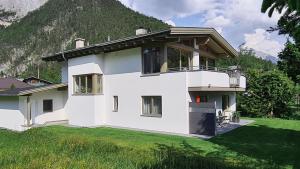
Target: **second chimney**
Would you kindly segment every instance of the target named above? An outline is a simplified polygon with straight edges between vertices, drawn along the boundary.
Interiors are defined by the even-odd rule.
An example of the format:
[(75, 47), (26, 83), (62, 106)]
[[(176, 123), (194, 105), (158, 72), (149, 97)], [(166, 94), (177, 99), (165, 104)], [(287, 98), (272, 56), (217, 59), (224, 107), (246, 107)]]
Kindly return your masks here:
[(76, 44), (76, 49), (79, 48), (81, 48), (85, 46), (85, 39), (80, 38), (76, 38), (75, 40)]
[(148, 30), (142, 27), (138, 28), (136, 31), (136, 35), (143, 35), (148, 33)]

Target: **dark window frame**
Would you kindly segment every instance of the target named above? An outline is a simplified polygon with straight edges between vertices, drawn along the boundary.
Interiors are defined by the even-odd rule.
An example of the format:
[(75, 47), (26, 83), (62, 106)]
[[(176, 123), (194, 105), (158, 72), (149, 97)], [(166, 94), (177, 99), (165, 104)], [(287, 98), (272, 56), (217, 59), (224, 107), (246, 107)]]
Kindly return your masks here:
[[(151, 117), (162, 117), (163, 112), (162, 111), (162, 96), (142, 96), (142, 114), (141, 114), (142, 116)], [(150, 112), (145, 112), (145, 99), (150, 99)], [(158, 102), (156, 101), (159, 101), (159, 105), (156, 105), (159, 109), (158, 113), (153, 111), (154, 108), (156, 103)], [(157, 99), (159, 100), (154, 100)]]
[[(141, 52), (142, 60), (141, 58), (142, 64), (142, 71), (141, 71), (143, 75), (156, 74), (157, 74), (161, 73), (162, 59), (162, 58), (164, 54), (164, 49), (161, 47), (157, 46), (153, 46), (149, 45), (151, 46), (145, 46), (141, 48)], [(156, 49), (154, 48), (158, 49), (158, 54), (159, 52), (158, 56), (155, 57), (158, 57), (154, 59), (152, 58), (150, 59), (151, 61), (150, 65), (150, 67), (152, 66), (151, 70), (149, 73), (146, 69), (145, 65), (149, 66), (149, 65), (145, 64), (145, 58), (144, 51), (148, 49)], [(157, 68), (155, 68), (153, 61), (154, 60), (156, 59), (157, 59), (158, 63)], [(159, 70), (154, 70), (154, 69), (158, 69)]]
[[(54, 104), (53, 103), (53, 99), (44, 99), (43, 102), (43, 113), (46, 113), (53, 112), (53, 108)], [(45, 105), (48, 103), (49, 104), (50, 102), (50, 105), (49, 106)]]
[(119, 106), (119, 97), (117, 96), (113, 96), (113, 112), (118, 112)]

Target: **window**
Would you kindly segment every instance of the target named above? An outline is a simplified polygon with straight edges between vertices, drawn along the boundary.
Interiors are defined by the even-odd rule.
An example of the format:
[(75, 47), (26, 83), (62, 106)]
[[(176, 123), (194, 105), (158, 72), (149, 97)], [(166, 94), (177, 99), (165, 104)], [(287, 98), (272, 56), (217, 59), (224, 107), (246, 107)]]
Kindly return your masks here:
[(157, 117), (161, 117), (162, 115), (162, 97), (160, 96), (143, 96), (142, 99), (142, 115), (147, 116)]
[(189, 68), (191, 64), (191, 60), (192, 52), (189, 52), (181, 49), (177, 49), (172, 47), (168, 47), (167, 50), (167, 59), (168, 68), (171, 70), (183, 70)]
[(113, 111), (116, 112), (118, 111), (118, 96), (113, 96)]
[(43, 111), (44, 113), (49, 112), (53, 112), (53, 100), (43, 100)]
[(143, 74), (159, 73), (160, 72), (161, 64), (160, 59), (161, 61), (161, 49), (158, 47), (154, 47), (152, 48), (144, 48), (143, 51), (142, 55), (143, 55)]
[(96, 74), (89, 74), (85, 75), (75, 75), (74, 78), (74, 94), (101, 94), (102, 92), (102, 75)]

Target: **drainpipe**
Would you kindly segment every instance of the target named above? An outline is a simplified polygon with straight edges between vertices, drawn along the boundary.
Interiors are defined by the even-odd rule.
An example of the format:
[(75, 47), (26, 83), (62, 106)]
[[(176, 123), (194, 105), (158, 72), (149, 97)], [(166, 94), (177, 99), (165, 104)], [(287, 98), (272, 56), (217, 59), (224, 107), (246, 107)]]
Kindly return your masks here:
[(27, 102), (27, 111), (26, 115), (27, 121), (27, 125), (25, 126), (29, 127), (31, 124), (30, 120), (31, 122), (31, 105), (30, 96), (27, 96), (27, 100), (26, 98)]

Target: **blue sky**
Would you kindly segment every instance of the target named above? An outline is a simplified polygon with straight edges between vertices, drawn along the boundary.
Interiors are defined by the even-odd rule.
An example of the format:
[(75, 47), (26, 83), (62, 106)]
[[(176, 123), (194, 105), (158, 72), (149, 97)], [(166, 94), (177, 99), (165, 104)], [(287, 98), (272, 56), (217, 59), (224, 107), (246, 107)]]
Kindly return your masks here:
[(260, 12), (262, 0), (119, 0), (124, 4), (130, 8), (141, 13), (158, 18), (172, 25), (179, 26), (206, 27), (213, 27), (220, 33), (236, 48), (243, 43), (246, 47), (254, 49), (260, 53), (265, 53), (269, 55), (276, 56), (282, 49), (287, 37), (279, 36), (276, 32), (270, 33), (266, 31), (269, 27), (275, 27), (280, 14), (276, 14), (271, 18)]

